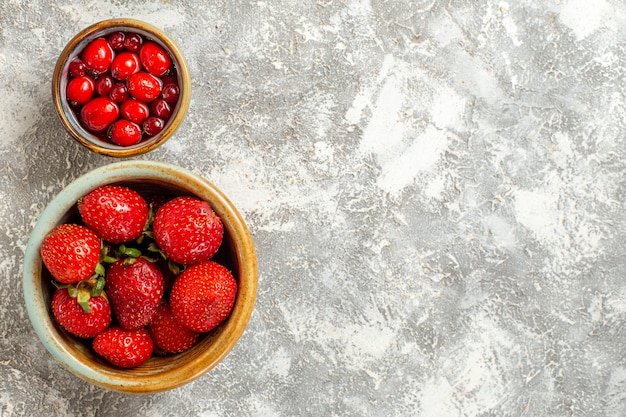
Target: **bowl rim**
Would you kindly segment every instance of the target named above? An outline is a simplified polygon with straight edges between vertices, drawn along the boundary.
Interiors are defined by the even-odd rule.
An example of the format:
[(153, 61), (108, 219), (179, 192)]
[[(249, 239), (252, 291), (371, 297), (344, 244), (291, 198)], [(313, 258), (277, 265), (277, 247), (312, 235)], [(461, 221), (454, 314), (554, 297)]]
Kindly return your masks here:
[[(134, 160), (118, 162), (99, 167), (77, 178), (59, 192), (44, 209), (34, 227), (25, 250), (23, 270), (23, 294), (31, 324), (42, 343), (61, 365), (75, 375), (95, 385), (115, 391), (137, 394), (160, 392), (179, 387), (200, 377), (218, 364), (234, 347), (245, 330), (253, 311), (258, 283), (258, 266), (252, 237), (241, 215), (229, 199), (209, 181), (187, 169), (165, 162)], [(134, 372), (122, 377), (126, 371), (112, 368), (107, 363), (100, 366), (91, 362), (83, 362), (71, 354), (49, 312), (49, 308), (44, 301), (43, 284), (40, 276), (43, 266), (39, 252), (44, 237), (74, 205), (77, 199), (100, 185), (122, 182), (130, 177), (140, 179), (160, 180), (187, 190), (201, 198), (212, 197), (209, 201), (215, 212), (221, 217), (228, 219), (223, 223), (234, 241), (240, 242), (237, 253), (239, 284), (237, 298), (241, 297), (242, 303), (236, 302), (235, 308), (224, 325), (224, 331), (211, 343), (209, 348), (194, 356), (188, 366), (170, 369), (164, 371)], [(198, 193), (197, 187), (204, 191)]]
[[(95, 152), (103, 155), (120, 158), (140, 155), (155, 149), (167, 141), (181, 125), (189, 108), (191, 100), (191, 80), (189, 68), (185, 58), (178, 46), (164, 31), (149, 23), (132, 18), (122, 17), (103, 20), (89, 26), (77, 33), (66, 45), (62, 51), (55, 65), (52, 78), (52, 98), (58, 115), (63, 125), (73, 138), (82, 145)], [(164, 129), (156, 137), (131, 146), (122, 146), (105, 143), (89, 132), (71, 121), (67, 113), (71, 110), (63, 98), (64, 74), (71, 59), (76, 55), (76, 49), (83, 44), (91, 37), (96, 38), (98, 33), (104, 32), (109, 33), (118, 30), (130, 30), (142, 33), (168, 49), (177, 67), (180, 89), (180, 96), (173, 115), (169, 120)]]

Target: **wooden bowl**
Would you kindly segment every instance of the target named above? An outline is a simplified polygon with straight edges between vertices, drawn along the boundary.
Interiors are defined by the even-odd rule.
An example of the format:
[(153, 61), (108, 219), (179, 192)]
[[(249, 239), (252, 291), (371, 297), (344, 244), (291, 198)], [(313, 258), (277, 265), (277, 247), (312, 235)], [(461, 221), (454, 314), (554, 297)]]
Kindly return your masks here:
[[(126, 18), (119, 18), (101, 21), (86, 28), (73, 37), (66, 46), (58, 59), (53, 73), (52, 90), (52, 95), (56, 110), (64, 127), (74, 139), (89, 149), (97, 153), (113, 157), (130, 157), (140, 155), (155, 149), (171, 138), (182, 122), (188, 109), (191, 97), (191, 83), (189, 70), (183, 55), (174, 42), (161, 30), (147, 23), (138, 20)], [(170, 55), (175, 69), (180, 92), (179, 100), (172, 110), (172, 114), (162, 131), (156, 135), (135, 145), (129, 146), (119, 146), (101, 138), (85, 129), (79, 122), (77, 117), (66, 99), (66, 89), (68, 80), (69, 64), (91, 41), (117, 31), (134, 32), (154, 41), (164, 48)]]
[[(208, 181), (189, 171), (173, 165), (159, 162), (133, 160), (118, 162), (95, 169), (72, 182), (50, 202), (41, 215), (30, 237), (25, 254), (23, 273), (23, 291), (29, 317), (40, 340), (61, 365), (77, 376), (88, 382), (107, 389), (129, 393), (152, 393), (173, 389), (196, 379), (217, 365), (231, 350), (244, 332), (254, 307), (257, 285), (257, 261), (252, 238), (242, 217), (224, 194)], [(39, 252), (42, 241), (52, 228), (77, 217), (76, 201), (94, 189), (105, 184), (117, 184), (127, 186), (144, 194), (161, 193), (172, 195), (194, 195), (208, 202), (223, 221), (224, 227), (224, 240), (214, 259), (229, 268), (238, 282), (238, 292), (232, 313), (218, 328), (202, 335), (200, 341), (189, 350), (175, 355), (163, 356), (154, 356), (142, 366), (128, 370), (115, 367), (98, 356), (90, 347), (92, 341), (77, 338), (69, 334), (56, 323), (51, 312), (52, 278), (44, 267)]]

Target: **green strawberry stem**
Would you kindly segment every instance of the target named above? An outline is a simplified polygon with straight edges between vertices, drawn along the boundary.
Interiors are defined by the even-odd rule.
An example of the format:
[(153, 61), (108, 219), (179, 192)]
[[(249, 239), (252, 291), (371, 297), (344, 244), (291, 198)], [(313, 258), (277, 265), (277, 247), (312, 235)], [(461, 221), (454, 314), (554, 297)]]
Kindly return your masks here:
[(163, 260), (167, 261), (167, 264), (170, 271), (176, 275), (179, 275), (183, 268), (182, 266), (169, 259), (165, 252), (160, 249), (156, 242), (153, 242), (148, 245), (147, 250), (156, 254), (160, 255)]
[(96, 264), (95, 275), (100, 276), (104, 276), (106, 271), (105, 270), (104, 265), (103, 267), (102, 263), (98, 262), (97, 266)]
[(96, 297), (101, 295), (104, 289), (105, 285), (105, 281), (104, 277), (99, 277), (96, 281), (91, 290), (91, 296)]
[(165, 258), (165, 255), (154, 241), (147, 246), (148, 251), (155, 253), (159, 253), (160, 254)]
[(91, 313), (92, 310), (89, 304), (89, 300), (91, 295), (91, 293), (88, 289), (81, 287), (79, 287), (77, 293), (78, 291), (77, 297), (77, 301), (85, 313)]
[(107, 264), (111, 264), (117, 261), (117, 258), (110, 256), (107, 255), (107, 256), (102, 257), (101, 260), (102, 262)]
[(66, 287), (69, 295), (73, 298), (76, 298), (78, 294), (78, 291), (76, 287), (71, 285), (70, 285)]
[(92, 297), (102, 296), (105, 285), (105, 277), (94, 274), (89, 278), (74, 284), (63, 284), (53, 280), (52, 282), (56, 289), (65, 289), (68, 291), (68, 295), (72, 298), (76, 298), (78, 303), (85, 313), (91, 313), (92, 310), (89, 303), (89, 299)]
[(127, 247), (126, 245), (122, 244), (120, 245), (119, 245), (116, 251), (119, 256), (119, 257), (124, 256), (132, 258), (137, 258), (141, 256), (141, 252), (139, 249), (131, 247)]
[(182, 269), (182, 267), (181, 266), (170, 259), (168, 259), (168, 267), (171, 272), (175, 275), (179, 275), (181, 273)]
[(148, 218), (145, 225), (142, 233), (136, 240), (137, 243), (141, 245), (146, 237), (152, 240), (155, 238), (152, 231), (152, 225), (154, 220), (155, 212), (154, 207), (152, 203), (149, 203)]
[[(72, 298), (76, 298), (78, 303), (81, 307), (85, 313), (91, 313), (91, 308), (89, 304), (89, 300), (91, 296), (91, 292), (92, 288), (93, 288), (89, 282), (92, 278), (82, 281), (74, 285), (70, 284), (62, 284), (52, 280), (53, 285), (58, 289), (67, 289), (68, 295)], [(100, 286), (104, 287), (104, 282)], [(103, 282), (105, 280), (102, 278)]]

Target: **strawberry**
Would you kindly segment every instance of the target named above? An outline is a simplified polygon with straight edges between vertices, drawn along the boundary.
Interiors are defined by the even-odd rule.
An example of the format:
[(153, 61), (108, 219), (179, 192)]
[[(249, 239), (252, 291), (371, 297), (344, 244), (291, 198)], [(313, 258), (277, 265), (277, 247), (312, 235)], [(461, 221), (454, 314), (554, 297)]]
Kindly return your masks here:
[(109, 268), (106, 274), (106, 290), (116, 317), (122, 327), (129, 330), (134, 330), (144, 327), (149, 323), (161, 302), (164, 292), (164, 281), (162, 272), (156, 265), (143, 258), (124, 258), (113, 263)]
[(67, 223), (56, 226), (44, 239), (40, 248), (40, 255), (45, 266), (56, 280), (65, 284), (73, 284), (86, 279), (93, 275), (99, 262), (101, 242), (97, 235), (89, 229), (80, 225)]
[(96, 336), (92, 342), (92, 346), (95, 352), (112, 364), (121, 368), (134, 368), (146, 362), (151, 356), (154, 349), (154, 345), (146, 329), (132, 330), (127, 330), (119, 326), (113, 325)]
[(149, 213), (148, 206), (145, 200), (139, 193), (126, 187), (106, 185), (92, 191), (78, 200), (78, 209), (83, 222), (101, 238), (109, 242), (117, 244), (131, 241), (141, 236), (147, 224)]
[(199, 334), (188, 329), (176, 321), (169, 305), (164, 303), (160, 305), (148, 328), (150, 334), (156, 346), (166, 353), (179, 353), (185, 351), (195, 344), (198, 338)]
[(223, 225), (221, 220), (214, 212), (208, 203), (195, 197), (187, 196), (179, 196), (167, 202), (156, 212), (153, 224), (154, 237), (157, 244), (172, 261), (185, 265), (204, 262), (210, 259), (217, 251), (221, 244), (223, 236)]
[(112, 320), (110, 304), (103, 292), (102, 295), (89, 297), (87, 311), (80, 304), (76, 293), (82, 290), (63, 288), (59, 288), (54, 291), (52, 302), (52, 310), (54, 317), (61, 326), (70, 333), (81, 338), (92, 338), (106, 329), (110, 325)]
[(230, 313), (233, 307), (237, 290), (237, 284), (233, 276), (227, 268), (213, 261), (208, 261), (203, 263), (192, 265), (184, 270), (174, 283), (170, 295), (170, 304), (173, 314), (177, 321), (189, 329), (199, 333), (210, 331), (219, 325)]

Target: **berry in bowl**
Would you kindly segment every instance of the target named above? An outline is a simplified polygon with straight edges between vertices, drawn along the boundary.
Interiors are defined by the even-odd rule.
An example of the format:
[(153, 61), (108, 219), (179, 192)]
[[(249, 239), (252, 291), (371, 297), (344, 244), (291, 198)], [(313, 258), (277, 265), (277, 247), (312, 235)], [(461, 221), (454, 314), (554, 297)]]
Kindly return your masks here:
[(29, 317), (38, 336), (50, 353), (69, 371), (92, 384), (112, 390), (131, 393), (150, 393), (168, 390), (195, 380), (218, 364), (233, 348), (243, 333), (253, 310), (257, 284), (257, 264), (253, 242), (243, 219), (227, 197), (208, 181), (182, 168), (166, 163), (147, 161), (123, 161), (98, 168), (82, 176), (63, 189), (44, 210), (29, 239), (24, 260), (23, 290)]
[(161, 30), (145, 22), (125, 18), (106, 20), (95, 24), (78, 33), (65, 47), (55, 66), (52, 89), (55, 106), (65, 128), (79, 143), (100, 154), (117, 157), (129, 157), (149, 152), (167, 141), (181, 124), (188, 109), (191, 95), (191, 87), (189, 71), (183, 55), (171, 39)]

